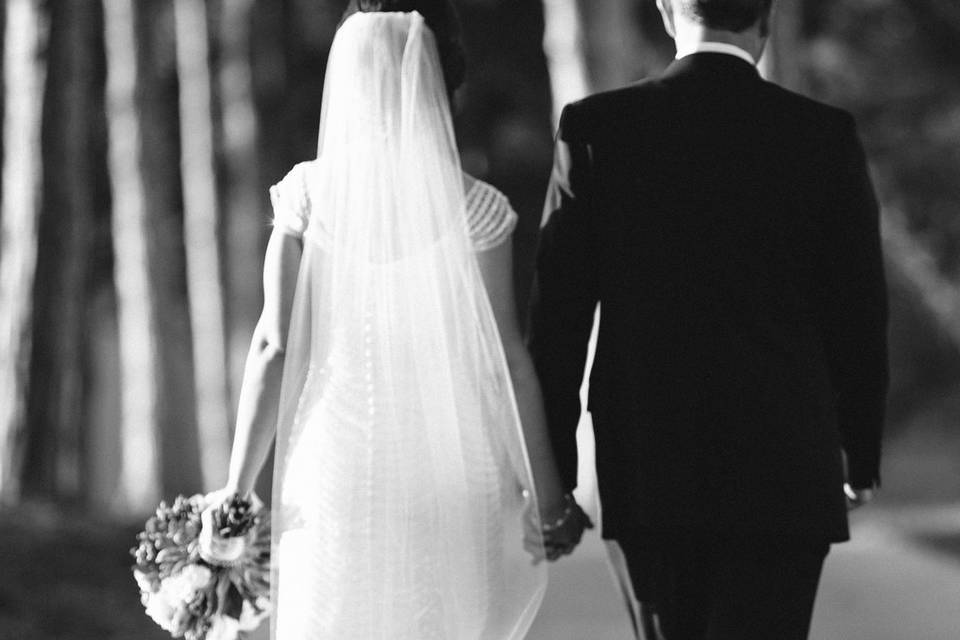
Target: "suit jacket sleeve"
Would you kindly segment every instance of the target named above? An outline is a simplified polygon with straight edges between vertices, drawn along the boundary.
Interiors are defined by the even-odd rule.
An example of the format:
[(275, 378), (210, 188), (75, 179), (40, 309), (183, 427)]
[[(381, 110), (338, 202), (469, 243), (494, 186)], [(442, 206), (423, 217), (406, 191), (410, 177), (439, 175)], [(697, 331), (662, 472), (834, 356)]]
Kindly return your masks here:
[(590, 175), (590, 150), (588, 145), (578, 141), (574, 110), (569, 106), (564, 110), (556, 143), (554, 165), (547, 195), (537, 257), (537, 266), (529, 320), (529, 346), (542, 387), (551, 440), (565, 489), (571, 491), (577, 483), (577, 459), (576, 428), (581, 414), (580, 389), (583, 377), (589, 339), (598, 297), (595, 255), (595, 231), (591, 214)]
[(880, 485), (880, 453), (888, 377), (887, 344), (887, 294), (882, 257), (878, 205), (870, 179), (864, 153), (852, 118), (847, 114), (841, 127), (842, 153), (835, 169), (836, 196), (833, 200), (827, 254), (828, 259), (824, 335), (843, 446), (847, 457), (848, 482), (857, 489)]

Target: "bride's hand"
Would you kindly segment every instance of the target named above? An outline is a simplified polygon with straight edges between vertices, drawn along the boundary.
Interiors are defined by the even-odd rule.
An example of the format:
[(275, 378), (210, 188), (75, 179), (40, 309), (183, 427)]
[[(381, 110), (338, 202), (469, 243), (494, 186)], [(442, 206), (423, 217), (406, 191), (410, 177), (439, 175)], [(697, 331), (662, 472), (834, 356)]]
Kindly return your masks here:
[(209, 492), (204, 497), (204, 501), (206, 505), (205, 512), (213, 510), (219, 507), (239, 493), (237, 490), (229, 487), (225, 487), (220, 489)]
[[(231, 508), (229, 503), (243, 495), (235, 489), (228, 487), (206, 494), (205, 499), (206, 506), (201, 515), (201, 529), (198, 541), (199, 553), (204, 560), (212, 564), (228, 566), (238, 560), (243, 553), (247, 544), (243, 537), (227, 537), (231, 534), (221, 530), (223, 512)], [(263, 508), (263, 502), (251, 491), (244, 496), (250, 510), (254, 514)]]

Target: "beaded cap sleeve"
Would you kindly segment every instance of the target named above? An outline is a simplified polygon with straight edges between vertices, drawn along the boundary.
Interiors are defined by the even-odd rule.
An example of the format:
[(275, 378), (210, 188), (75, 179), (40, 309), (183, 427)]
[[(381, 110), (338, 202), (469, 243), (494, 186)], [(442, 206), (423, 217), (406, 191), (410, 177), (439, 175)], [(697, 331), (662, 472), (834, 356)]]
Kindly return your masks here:
[[(474, 252), (485, 251), (499, 246), (511, 236), (518, 222), (518, 216), (503, 193), (488, 183), (476, 179), (466, 193), (465, 204), (469, 234)], [(270, 188), (270, 195), (273, 208), (273, 223), (275, 228), (287, 234), (297, 237), (303, 236), (311, 222), (311, 201), (308, 185), (308, 177), (314, 162), (309, 161), (296, 164), (282, 180)], [(326, 239), (322, 221), (314, 221), (312, 233), (322, 246)]]
[(307, 185), (307, 175), (311, 162), (305, 162), (295, 165), (281, 181), (271, 187), (269, 191), (273, 209), (273, 223), (275, 228), (283, 232), (296, 237), (302, 237), (307, 229), (310, 217), (310, 200)]
[(466, 193), (466, 208), (469, 233), (474, 251), (485, 251), (499, 246), (511, 236), (517, 224), (518, 216), (511, 206), (506, 196), (490, 184), (477, 180)]

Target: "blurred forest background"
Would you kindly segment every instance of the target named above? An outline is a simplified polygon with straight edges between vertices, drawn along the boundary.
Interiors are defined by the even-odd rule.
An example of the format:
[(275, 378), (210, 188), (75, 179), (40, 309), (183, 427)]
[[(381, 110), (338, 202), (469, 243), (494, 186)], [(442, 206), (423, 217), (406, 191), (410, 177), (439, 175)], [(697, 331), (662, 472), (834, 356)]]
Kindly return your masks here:
[[(0, 13), (2, 61), (2, 181), (0, 185), (0, 511), (0, 638), (160, 638), (137, 605), (133, 583), (124, 572), (132, 528), (164, 497), (216, 488), (224, 483), (239, 378), (260, 304), (260, 269), (271, 216), (267, 191), (294, 163), (314, 157), (326, 56), (346, 0), (6, 0)], [(858, 119), (881, 200), (892, 302), (892, 381), (885, 498), (891, 504), (949, 504), (960, 500), (960, 294), (960, 9), (954, 0), (779, 0), (772, 48), (761, 66), (765, 74), (791, 88), (852, 111)], [(563, 102), (658, 73), (674, 55), (653, 0), (458, 0), (469, 64), (468, 82), (457, 98), (457, 125), (465, 169), (504, 190), (522, 216), (515, 243), (519, 308), (525, 308), (542, 202), (551, 162), (553, 121)]]

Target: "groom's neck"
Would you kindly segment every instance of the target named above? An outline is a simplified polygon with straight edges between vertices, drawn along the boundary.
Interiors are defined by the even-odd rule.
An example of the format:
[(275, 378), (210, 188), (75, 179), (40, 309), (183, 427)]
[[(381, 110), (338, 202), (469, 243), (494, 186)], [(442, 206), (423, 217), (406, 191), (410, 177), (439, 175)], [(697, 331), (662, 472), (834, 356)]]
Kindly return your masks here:
[(675, 39), (677, 50), (689, 50), (701, 43), (706, 42), (724, 43), (739, 47), (751, 55), (755, 60), (759, 60), (763, 52), (767, 38), (761, 35), (759, 26), (751, 28), (742, 32), (735, 32), (712, 29), (694, 21), (680, 18), (676, 20), (675, 25), (676, 34)]

